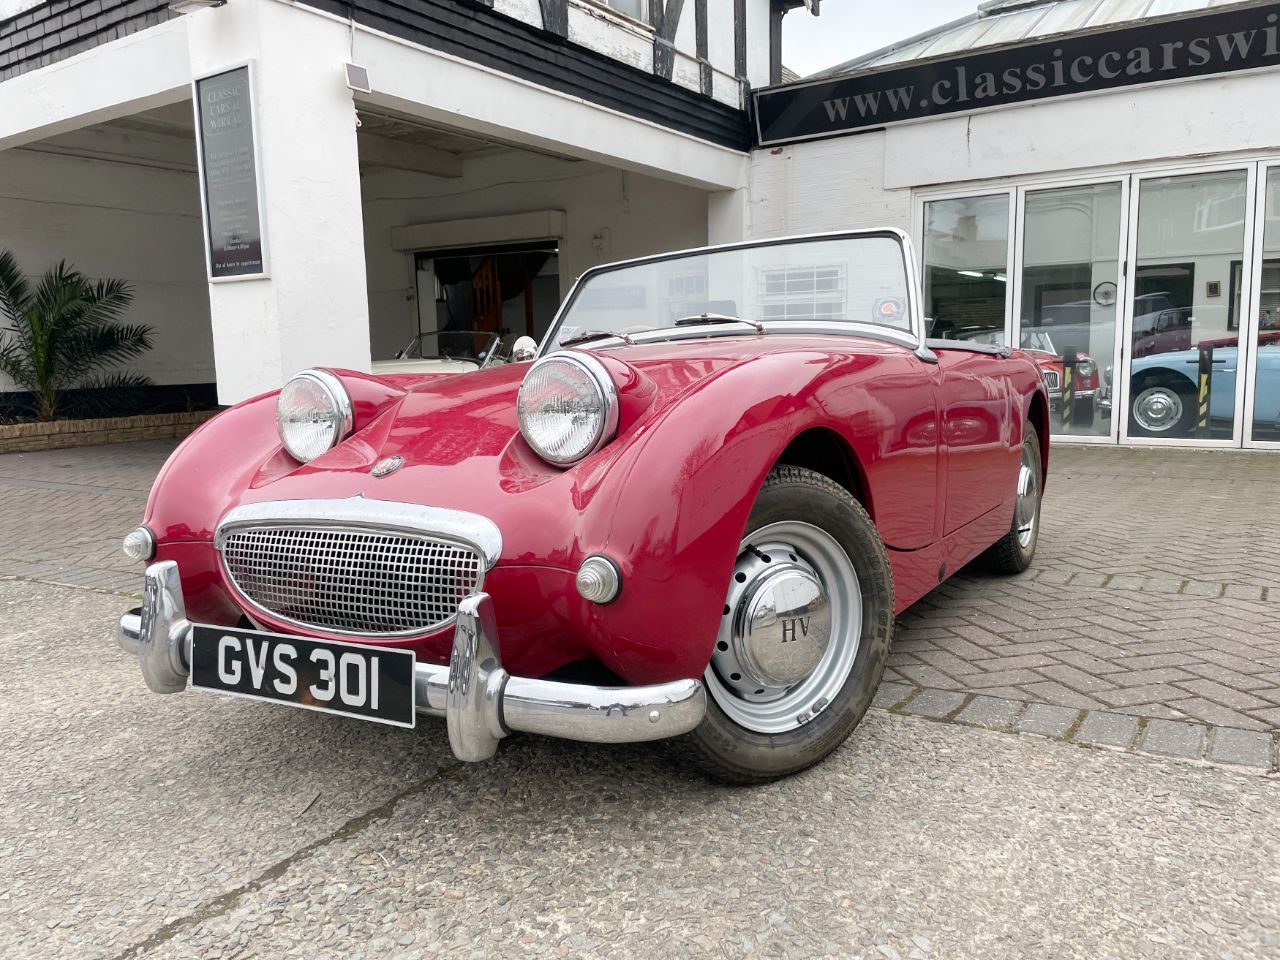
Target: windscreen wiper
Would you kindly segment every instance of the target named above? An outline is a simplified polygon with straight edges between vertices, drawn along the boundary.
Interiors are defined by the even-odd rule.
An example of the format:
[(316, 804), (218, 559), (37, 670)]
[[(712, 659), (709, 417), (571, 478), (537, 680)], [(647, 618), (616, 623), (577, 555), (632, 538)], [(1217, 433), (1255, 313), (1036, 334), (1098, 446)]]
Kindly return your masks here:
[(611, 338), (621, 339), (626, 345), (633, 345), (634, 341), (625, 333), (598, 330), (589, 330), (559, 341), (559, 346), (567, 346), (586, 343), (602, 339)]
[(764, 334), (764, 326), (758, 322), (728, 315), (711, 312), (679, 318), (674, 321), (674, 326), (681, 327), (733, 322), (743, 323), (752, 327), (760, 334)]

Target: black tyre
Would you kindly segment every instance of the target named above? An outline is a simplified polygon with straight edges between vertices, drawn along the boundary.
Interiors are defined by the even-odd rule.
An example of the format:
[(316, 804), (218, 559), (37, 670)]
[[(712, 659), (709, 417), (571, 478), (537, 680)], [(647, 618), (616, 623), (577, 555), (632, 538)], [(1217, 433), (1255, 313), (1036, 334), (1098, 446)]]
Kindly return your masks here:
[(1024, 427), (1022, 454), (1016, 481), (1017, 493), (1013, 518), (1009, 532), (986, 551), (982, 558), (995, 573), (1016, 574), (1025, 571), (1033, 560), (1038, 540), (1043, 482), (1043, 467), (1039, 437), (1033, 426), (1028, 422)]
[(1194, 384), (1184, 378), (1148, 378), (1135, 382), (1131, 391), (1129, 425), (1129, 435), (1140, 437), (1186, 437), (1192, 434), (1196, 422), (1198, 400)]
[(735, 567), (713, 656), (705, 675), (708, 697), (707, 715), (697, 730), (671, 743), (674, 749), (717, 779), (734, 783), (766, 782), (804, 769), (825, 758), (849, 736), (868, 709), (883, 673), (894, 626), (893, 582), (885, 549), (868, 515), (844, 488), (819, 473), (782, 464), (769, 473), (754, 504)]

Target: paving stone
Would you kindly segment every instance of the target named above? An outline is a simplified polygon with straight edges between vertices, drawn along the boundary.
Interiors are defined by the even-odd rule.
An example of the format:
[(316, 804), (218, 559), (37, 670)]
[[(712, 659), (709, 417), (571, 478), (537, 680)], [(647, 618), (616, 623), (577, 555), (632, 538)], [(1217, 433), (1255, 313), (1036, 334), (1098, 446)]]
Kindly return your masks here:
[(1023, 685), (1023, 689), (1033, 698), (1046, 703), (1078, 709), (1095, 709), (1105, 707), (1100, 701), (1052, 681), (1044, 681), (1039, 683)]
[(1098, 691), (1095, 695), (1098, 699), (1112, 707), (1131, 706), (1139, 704), (1172, 701), (1179, 698), (1180, 692), (1177, 688), (1161, 683), (1130, 687), (1124, 687), (1116, 690)]
[(1056, 706), (1040, 703), (1031, 703), (1017, 720), (1015, 726), (1016, 731), (1057, 738), (1063, 737), (1078, 718), (1080, 711), (1066, 707)]
[(900, 708), (902, 712), (917, 716), (939, 719), (957, 709), (965, 700), (966, 694), (943, 690), (922, 689), (917, 695)]
[(1260, 769), (1269, 769), (1273, 766), (1275, 745), (1272, 736), (1268, 734), (1227, 728), (1219, 728), (1214, 733), (1207, 757), (1211, 761)]
[(1100, 690), (1108, 689), (1114, 686), (1111, 682), (1095, 675), (1088, 674), (1074, 667), (1064, 664), (1055, 666), (1042, 668), (1039, 672), (1048, 677), (1078, 692), (1091, 693)]
[(956, 720), (961, 723), (993, 729), (1008, 730), (1015, 718), (1025, 705), (1016, 701), (987, 696), (977, 696), (957, 715)]
[(887, 682), (882, 682), (877, 690), (872, 705), (879, 708), (887, 709), (899, 703), (913, 692), (916, 688), (906, 684)]
[(1178, 701), (1176, 709), (1190, 717), (1219, 726), (1264, 731), (1268, 729), (1268, 725), (1262, 721), (1257, 720), (1210, 701), (1194, 697)]
[(1199, 759), (1203, 753), (1206, 729), (1203, 725), (1158, 719), (1153, 719), (1148, 724), (1141, 743), (1141, 749), (1145, 752), (1187, 759)]
[(1187, 581), (1182, 591), (1183, 595), (1215, 598), (1221, 596), (1225, 589), (1225, 584), (1219, 583), (1196, 581)]
[(1090, 744), (1126, 748), (1132, 744), (1138, 730), (1138, 719), (1134, 717), (1095, 711), (1090, 711), (1074, 737), (1075, 741)]
[(1249, 710), (1269, 706), (1268, 702), (1254, 696), (1213, 681), (1203, 679), (1178, 682), (1178, 687), (1235, 710)]

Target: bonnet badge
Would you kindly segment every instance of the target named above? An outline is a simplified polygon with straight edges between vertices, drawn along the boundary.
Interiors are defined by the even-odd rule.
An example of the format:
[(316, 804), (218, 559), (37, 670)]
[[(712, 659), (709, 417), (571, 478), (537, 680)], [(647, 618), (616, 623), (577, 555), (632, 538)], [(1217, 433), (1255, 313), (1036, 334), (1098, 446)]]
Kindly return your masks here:
[(385, 476), (397, 470), (403, 463), (402, 457), (395, 455), (381, 460), (374, 465), (371, 471), (372, 476), (380, 478)]

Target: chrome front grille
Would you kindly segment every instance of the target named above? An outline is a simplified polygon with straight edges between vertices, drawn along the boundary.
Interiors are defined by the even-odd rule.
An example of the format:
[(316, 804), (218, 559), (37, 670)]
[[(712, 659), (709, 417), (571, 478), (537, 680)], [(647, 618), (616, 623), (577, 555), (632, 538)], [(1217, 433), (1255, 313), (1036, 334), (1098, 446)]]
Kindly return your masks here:
[(1060, 377), (1058, 372), (1053, 370), (1042, 370), (1045, 385), (1051, 391), (1059, 389), (1060, 385)]
[(295, 624), (339, 633), (381, 636), (423, 634), (444, 625), (454, 618), (459, 601), (479, 589), (485, 567), (478, 551), (463, 543), (425, 534), (323, 524), (279, 523), (221, 529), (218, 542), (226, 569), (236, 588), (253, 604), (276, 617)]

